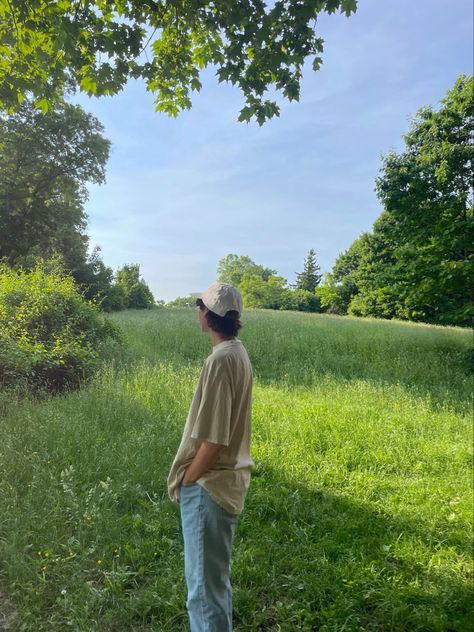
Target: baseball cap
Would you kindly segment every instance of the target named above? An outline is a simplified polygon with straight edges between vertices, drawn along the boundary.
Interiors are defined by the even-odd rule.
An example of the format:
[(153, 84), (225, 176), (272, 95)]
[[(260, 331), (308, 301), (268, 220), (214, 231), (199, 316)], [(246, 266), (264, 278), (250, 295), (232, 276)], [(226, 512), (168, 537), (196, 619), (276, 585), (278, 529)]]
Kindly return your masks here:
[(208, 289), (201, 293), (196, 295), (196, 298), (200, 298), (206, 307), (211, 311), (222, 317), (226, 315), (228, 311), (233, 310), (237, 311), (240, 318), (243, 310), (243, 301), (240, 292), (233, 286), (227, 283), (214, 282)]

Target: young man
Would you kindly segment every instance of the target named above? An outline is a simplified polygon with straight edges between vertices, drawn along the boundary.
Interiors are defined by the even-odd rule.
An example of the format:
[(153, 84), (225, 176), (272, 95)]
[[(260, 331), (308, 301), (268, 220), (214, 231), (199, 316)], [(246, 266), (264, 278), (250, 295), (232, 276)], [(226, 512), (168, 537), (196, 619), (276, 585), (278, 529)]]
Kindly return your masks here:
[(232, 589), (230, 581), (231, 555), (236, 524), (243, 507), (254, 463), (250, 455), (252, 382), (252, 367), (244, 345), (235, 337), (241, 326), (242, 298), (237, 289), (229, 284), (215, 283), (196, 300), (199, 311), (200, 330), (208, 333), (213, 349), (205, 361), (188, 415), (180, 445), (168, 477), (168, 493), (172, 501), (179, 502), (184, 543), (186, 580), (188, 591), (186, 604), (192, 632), (232, 632)]

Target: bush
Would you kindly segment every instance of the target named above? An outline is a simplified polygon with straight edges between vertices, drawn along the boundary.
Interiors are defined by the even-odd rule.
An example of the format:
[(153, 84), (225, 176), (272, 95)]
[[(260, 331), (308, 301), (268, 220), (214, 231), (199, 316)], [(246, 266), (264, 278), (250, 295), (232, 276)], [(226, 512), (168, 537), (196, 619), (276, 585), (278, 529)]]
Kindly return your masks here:
[(126, 310), (127, 306), (128, 300), (123, 287), (117, 284), (112, 284), (107, 290), (99, 304), (101, 309), (106, 312), (110, 312)]
[(320, 298), (314, 293), (304, 289), (297, 289), (293, 290), (285, 290), (283, 295), (280, 310), (289, 310), (311, 312), (316, 312), (320, 311)]
[(144, 281), (140, 281), (129, 288), (128, 299), (128, 308), (133, 309), (151, 309), (154, 305), (154, 298), (152, 293)]
[(38, 267), (31, 271), (12, 270), (5, 266), (0, 266), (0, 386), (25, 385), (36, 388), (45, 388), (52, 391), (77, 387), (91, 376), (98, 363), (101, 346), (108, 339), (120, 340), (119, 330), (102, 316), (94, 305), (81, 297), (72, 278), (58, 272), (45, 272), (44, 268)]
[(390, 319), (396, 316), (396, 298), (391, 288), (383, 286), (375, 289), (362, 292), (354, 296), (348, 308), (348, 314), (354, 316), (383, 318)]

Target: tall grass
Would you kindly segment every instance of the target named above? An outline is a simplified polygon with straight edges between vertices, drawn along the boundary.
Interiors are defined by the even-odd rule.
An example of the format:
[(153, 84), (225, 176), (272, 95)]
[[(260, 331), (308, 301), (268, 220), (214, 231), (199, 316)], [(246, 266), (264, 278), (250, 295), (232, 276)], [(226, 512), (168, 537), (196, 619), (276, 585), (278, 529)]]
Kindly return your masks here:
[[(237, 526), (232, 572), (235, 630), (303, 631), (468, 630), (471, 624), (471, 493), (470, 489), (472, 378), (469, 368), (472, 340), (468, 330), (333, 316), (248, 310), (241, 336), (252, 360), (255, 375), (252, 454), (256, 465), (244, 511)], [(199, 331), (194, 310), (128, 312), (112, 317), (125, 331), (128, 344), (124, 351), (112, 347), (100, 373), (86, 390), (40, 402), (2, 399), (0, 462), (0, 591), (16, 610), (19, 630), (136, 630), (183, 631), (187, 629), (182, 543), (178, 509), (167, 499), (166, 478), (179, 441), (201, 365), (211, 349), (208, 337)]]

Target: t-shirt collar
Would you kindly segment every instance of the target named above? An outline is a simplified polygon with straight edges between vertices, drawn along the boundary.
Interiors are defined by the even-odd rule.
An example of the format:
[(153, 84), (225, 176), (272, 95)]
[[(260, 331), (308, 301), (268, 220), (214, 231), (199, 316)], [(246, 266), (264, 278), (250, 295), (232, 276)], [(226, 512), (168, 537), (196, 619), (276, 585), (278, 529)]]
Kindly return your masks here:
[(237, 344), (241, 344), (240, 340), (236, 339), (231, 339), (233, 340), (226, 340), (219, 343), (213, 347), (212, 352), (213, 353), (223, 348)]

